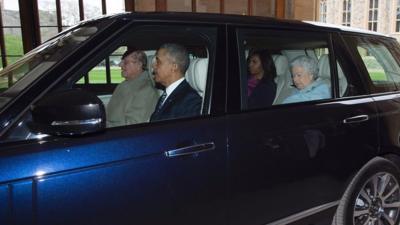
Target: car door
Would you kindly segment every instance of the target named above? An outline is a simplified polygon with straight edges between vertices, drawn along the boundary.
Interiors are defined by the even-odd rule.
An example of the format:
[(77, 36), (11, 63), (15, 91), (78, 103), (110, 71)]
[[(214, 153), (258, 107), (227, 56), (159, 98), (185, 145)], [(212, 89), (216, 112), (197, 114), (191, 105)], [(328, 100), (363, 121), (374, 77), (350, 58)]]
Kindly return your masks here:
[(355, 58), (359, 60), (358, 66), (364, 75), (366, 83), (373, 97), (377, 104), (379, 119), (379, 124), (381, 147), (381, 154), (398, 154), (399, 142), (398, 131), (400, 127), (399, 120), (399, 103), (400, 99), (399, 90), (400, 82), (399, 51), (399, 47), (396, 40), (378, 36), (356, 36), (346, 35), (344, 37), (348, 46)]
[[(27, 110), (25, 117), (9, 131), (1, 144), (0, 163), (0, 223), (9, 224), (226, 224), (226, 140), (225, 119), (222, 115), (224, 107), (225, 91), (225, 43), (225, 27), (214, 26), (204, 27), (172, 24), (165, 21), (161, 24), (152, 24), (151, 34), (159, 32), (159, 36), (146, 36), (144, 32), (141, 38), (143, 46), (149, 47), (167, 40), (181, 41), (184, 46), (200, 46), (194, 41), (201, 39), (207, 49), (208, 67), (198, 69), (205, 72), (206, 84), (201, 117), (177, 118), (158, 122), (144, 123), (106, 129), (101, 133), (71, 137), (43, 136), (37, 135), (31, 140), (15, 140), (18, 125), (25, 126), (30, 121), (30, 114)], [(142, 24), (136, 23), (132, 27), (111, 35), (109, 39), (80, 59), (72, 67), (80, 65), (62, 78), (56, 81), (59, 87), (66, 88), (74, 85), (70, 81), (80, 79), (80, 74), (86, 74), (90, 67), (98, 64), (102, 56), (112, 52), (124, 41), (131, 41), (126, 35), (136, 34)], [(167, 29), (172, 33), (163, 32)], [(42, 94), (46, 96), (52, 92)]]
[[(376, 110), (374, 101), (367, 95), (352, 61), (339, 39), (326, 33), (286, 31), (263, 28), (232, 28), (230, 35), (238, 37), (238, 55), (234, 43), (230, 46), (231, 54), (229, 66), (230, 76), (237, 77), (229, 83), (229, 98), (235, 98), (241, 105), (230, 102), (229, 109), (231, 113), (228, 118), (230, 202), (229, 224), (277, 224), (302, 223), (322, 224), (331, 222), (334, 211), (350, 177), (367, 161), (377, 153), (378, 142)], [(327, 99), (304, 101), (288, 104), (279, 101), (269, 106), (251, 109), (247, 107), (248, 85), (246, 54), (255, 50), (268, 50), (274, 57), (286, 57), (286, 72), (281, 71), (281, 66), (275, 60), (276, 74), (275, 83), (280, 78), (287, 78), (284, 84), (277, 83), (277, 88), (283, 87), (279, 95), (290, 95), (294, 90), (290, 72), (290, 63), (297, 55), (306, 55), (319, 61), (320, 70), (318, 79), (325, 79), (331, 88), (331, 97)], [(341, 80), (345, 75), (347, 91), (342, 95), (340, 91)], [(327, 66), (322, 65), (324, 53), (329, 58)], [(327, 72), (328, 76), (321, 73)]]

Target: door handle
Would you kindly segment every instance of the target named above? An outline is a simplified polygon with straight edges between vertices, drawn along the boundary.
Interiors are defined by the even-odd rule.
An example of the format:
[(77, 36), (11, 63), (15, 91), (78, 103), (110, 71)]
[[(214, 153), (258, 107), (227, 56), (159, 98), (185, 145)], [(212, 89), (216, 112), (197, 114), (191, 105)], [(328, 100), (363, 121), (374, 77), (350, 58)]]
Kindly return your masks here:
[(367, 115), (357, 115), (359, 116), (350, 117), (343, 120), (344, 125), (345, 124), (358, 123), (363, 122), (369, 120), (369, 116)]
[(210, 151), (215, 149), (215, 145), (214, 142), (210, 142), (208, 143), (197, 144), (195, 145), (189, 146), (176, 149), (167, 151), (164, 153), (166, 157), (171, 158), (175, 157), (188, 155), (195, 154), (207, 151)]

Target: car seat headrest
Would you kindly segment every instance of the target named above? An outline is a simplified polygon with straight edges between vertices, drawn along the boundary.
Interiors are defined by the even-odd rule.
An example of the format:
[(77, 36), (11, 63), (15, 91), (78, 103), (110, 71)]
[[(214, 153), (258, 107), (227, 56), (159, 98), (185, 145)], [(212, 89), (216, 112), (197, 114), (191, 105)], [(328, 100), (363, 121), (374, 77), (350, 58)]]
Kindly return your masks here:
[(187, 71), (185, 75), (186, 79), (188, 82), (192, 87), (194, 89), (198, 92), (201, 97), (204, 97), (206, 85), (207, 78), (208, 64), (208, 58), (198, 58), (192, 60)]

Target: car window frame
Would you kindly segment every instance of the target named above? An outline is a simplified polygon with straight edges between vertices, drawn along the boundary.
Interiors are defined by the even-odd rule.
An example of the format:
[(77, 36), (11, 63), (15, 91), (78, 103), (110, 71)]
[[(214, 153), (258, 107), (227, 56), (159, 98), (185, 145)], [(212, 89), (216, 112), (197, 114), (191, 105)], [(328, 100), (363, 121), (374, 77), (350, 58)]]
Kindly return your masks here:
[[(159, 22), (154, 22), (135, 20), (125, 25), (116, 33), (106, 40), (102, 41), (99, 48), (96, 51), (86, 54), (87, 61), (81, 60), (77, 61), (74, 67), (78, 69), (68, 71), (49, 88), (45, 90), (33, 101), (29, 105), (33, 104), (47, 94), (62, 88), (67, 80), (75, 80), (71, 78), (81, 76), (78, 74), (84, 74), (84, 71), (88, 71), (95, 66), (103, 59), (113, 52), (116, 46), (120, 46), (123, 41), (123, 36), (127, 35), (127, 33), (136, 31), (141, 28), (151, 26), (152, 28), (161, 26), (171, 31), (171, 24), (174, 24), (176, 30), (184, 26), (201, 27), (208, 30), (215, 29), (213, 40), (210, 40), (210, 35), (201, 34), (203, 39), (207, 42), (209, 61), (207, 75), (207, 82), (204, 96), (204, 100), (201, 117), (211, 117), (213, 101), (213, 86), (215, 75), (215, 70), (217, 49), (216, 42), (218, 38), (218, 25), (207, 26), (203, 24), (196, 24), (190, 23), (184, 24), (167, 21)], [(14, 125), (9, 127), (9, 129), (0, 136), (0, 147), (4, 144), (8, 145), (12, 143), (22, 144), (27, 143), (34, 143), (40, 141), (44, 141), (64, 139), (69, 137), (47, 136), (39, 140), (37, 139), (17, 140), (8, 142), (6, 141), (7, 137), (13, 130), (16, 126)], [(176, 118), (168, 120), (136, 124), (133, 124), (125, 126), (106, 128), (106, 130), (125, 129), (129, 129), (133, 126), (150, 126), (155, 123), (174, 122), (180, 120), (194, 119), (199, 117), (188, 117), (189, 118)], [(17, 120), (19, 124), (28, 112), (29, 106), (20, 115), (20, 116)], [(122, 32), (126, 32), (122, 36)], [(112, 39), (117, 36), (120, 35), (119, 37)], [(74, 79), (77, 81), (80, 79)]]
[(357, 38), (366, 38), (370, 40), (377, 41), (387, 48), (396, 62), (400, 65), (400, 60), (393, 56), (393, 52), (387, 47), (386, 42), (388, 38), (382, 36), (362, 34), (342, 34), (342, 38), (350, 55), (352, 57), (356, 67), (360, 74), (362, 80), (364, 84), (365, 88), (370, 96), (377, 96), (397, 93), (400, 89), (395, 83), (394, 86), (396, 90), (390, 91), (385, 90), (381, 92), (376, 92), (374, 89), (375, 87), (367, 69), (367, 68), (358, 51), (356, 46), (352, 46), (348, 39), (351, 39), (350, 42), (357, 42)]
[[(293, 105), (306, 104), (318, 104), (324, 102), (329, 102), (333, 101), (338, 98), (336, 89), (338, 89), (336, 80), (338, 80), (337, 73), (337, 69), (333, 70), (332, 61), (335, 61), (334, 50), (332, 44), (332, 38), (330, 32), (319, 32), (315, 30), (295, 30), (281, 29), (273, 27), (247, 26), (236, 26), (236, 33), (238, 48), (238, 57), (240, 84), (240, 111), (245, 112), (273, 109), (277, 107), (285, 107)], [(331, 77), (331, 98), (318, 100), (306, 101), (286, 104), (282, 104), (272, 105), (268, 107), (253, 109), (247, 109), (247, 90), (245, 90), (247, 80), (244, 80), (247, 69), (243, 65), (243, 56), (242, 52), (244, 52), (242, 41), (245, 40), (245, 36), (249, 33), (257, 33), (262, 30), (263, 34), (267, 37), (272, 34), (275, 36), (287, 36), (288, 33), (292, 34), (296, 34), (305, 37), (315, 37), (322, 38), (319, 40), (326, 40), (327, 47), (329, 51), (329, 58)], [(304, 50), (308, 50), (305, 47)], [(336, 64), (334, 67), (336, 68)]]
[[(216, 49), (215, 43), (217, 39), (217, 30), (215, 32), (213, 40), (205, 40), (210, 38), (211, 34), (206, 34), (202, 31), (196, 30), (198, 31), (190, 31), (193, 33), (190, 35), (199, 35), (203, 40), (207, 42), (209, 61), (207, 71), (207, 80), (205, 92), (204, 96), (208, 96), (208, 98), (204, 97), (204, 100), (201, 117), (202, 116), (210, 115), (211, 113), (212, 85), (212, 80), (214, 79), (215, 73), (214, 74)], [(131, 33), (145, 31), (154, 31), (160, 28), (167, 30), (170, 32), (174, 31), (181, 33), (188, 33), (181, 30), (182, 26), (189, 27), (200, 27), (197, 29), (216, 29), (216, 27), (212, 26), (205, 26), (201, 24), (197, 24), (189, 23), (185, 24), (168, 21), (158, 22), (152, 22), (136, 20), (124, 27), (124, 30), (128, 30), (126, 34)], [(116, 46), (120, 46), (123, 42), (123, 37), (122, 36), (117, 38), (104, 48), (100, 54), (95, 54), (95, 57), (91, 58), (89, 62), (83, 67), (73, 75), (71, 75), (69, 79), (71, 79), (85, 73), (85, 70), (89, 71), (97, 65), (101, 60), (108, 56), (114, 51)], [(79, 80), (75, 78), (75, 82)], [(211, 54), (212, 51), (215, 54)]]
[[(109, 33), (118, 33), (118, 31), (126, 25), (126, 21), (119, 19), (110, 18), (111, 22), (103, 30), (92, 37), (90, 42), (87, 42), (78, 49), (62, 60), (58, 62), (30, 85), (11, 102), (4, 108), (0, 112), (0, 141), (4, 139), (8, 132), (24, 117), (25, 113), (29, 110), (31, 105), (43, 97), (43, 95), (53, 89), (55, 85), (59, 82), (72, 71), (81, 65), (90, 53), (97, 50), (99, 46), (92, 46), (93, 44), (98, 42), (100, 38)], [(71, 61), (75, 61), (77, 55), (82, 55), (83, 57), (76, 61), (72, 67), (70, 65)], [(107, 35), (107, 39), (111, 39), (113, 35)], [(84, 22), (84, 24), (93, 23), (89, 20), (88, 22)], [(104, 39), (100, 42), (103, 43)], [(85, 54), (81, 53), (85, 52)]]
[[(340, 65), (343, 72), (347, 79), (349, 84), (355, 82), (360, 93), (356, 95), (346, 96), (342, 96), (336, 95), (341, 99), (345, 99), (356, 98), (370, 95), (367, 87), (367, 81), (363, 79), (362, 73), (359, 69), (359, 66), (357, 66), (360, 62), (353, 56), (350, 49), (348, 45), (344, 39), (342, 33), (335, 32), (331, 34), (332, 40), (332, 45), (334, 50), (335, 58), (334, 60)], [(338, 78), (338, 70), (337, 65), (335, 62), (333, 68), (335, 69), (336, 77)], [(339, 88), (339, 83), (337, 83), (336, 87)], [(349, 77), (353, 81), (351, 82), (349, 81)], [(335, 91), (339, 92), (339, 89), (335, 90)], [(340, 81), (338, 79), (337, 78), (336, 82)]]

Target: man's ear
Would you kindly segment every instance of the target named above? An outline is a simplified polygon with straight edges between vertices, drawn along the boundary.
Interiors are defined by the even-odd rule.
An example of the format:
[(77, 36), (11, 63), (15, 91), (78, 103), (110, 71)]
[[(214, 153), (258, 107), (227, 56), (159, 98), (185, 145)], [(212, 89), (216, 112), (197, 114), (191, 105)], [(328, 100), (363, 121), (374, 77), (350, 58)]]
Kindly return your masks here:
[(173, 62), (172, 67), (173, 72), (177, 72), (179, 69), (178, 70), (178, 66), (175, 62), (174, 64)]

